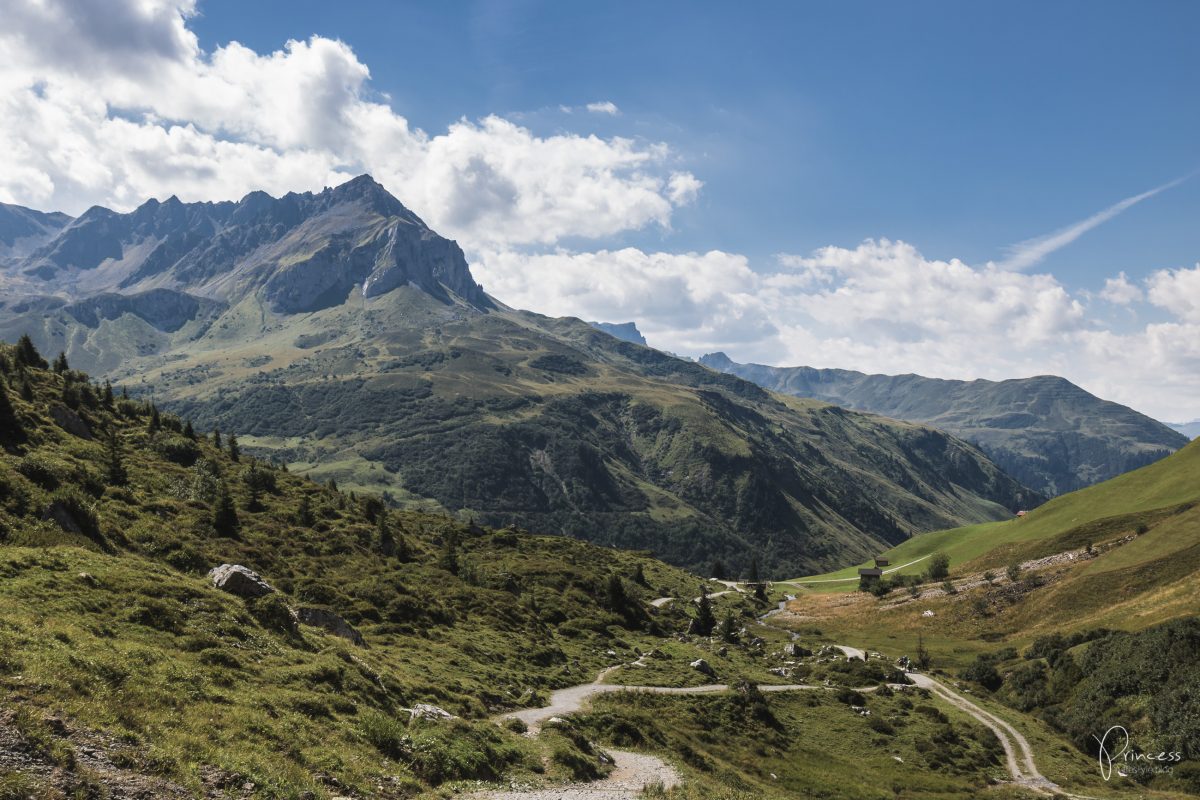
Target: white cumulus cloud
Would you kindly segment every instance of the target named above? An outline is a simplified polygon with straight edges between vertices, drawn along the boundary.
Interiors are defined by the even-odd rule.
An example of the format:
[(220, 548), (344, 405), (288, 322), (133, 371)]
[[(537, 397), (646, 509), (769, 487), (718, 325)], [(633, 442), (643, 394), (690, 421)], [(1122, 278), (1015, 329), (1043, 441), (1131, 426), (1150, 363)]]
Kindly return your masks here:
[(611, 101), (591, 102), (586, 105), (587, 112), (612, 115), (618, 115), (620, 112), (616, 104)]
[(1147, 296), (1151, 303), (1166, 309), (1178, 317), (1191, 323), (1200, 323), (1200, 263), (1189, 269), (1160, 270), (1153, 273), (1146, 281), (1148, 288)]
[[(598, 237), (654, 225), (668, 228), (674, 209), (692, 200), (701, 183), (689, 173), (674, 169), (674, 157), (666, 144), (571, 133), (543, 136), (498, 116), (458, 121), (436, 135), (414, 128), (370, 90), (370, 70), (345, 43), (320, 36), (285, 43), (279, 50), (262, 54), (234, 41), (206, 54), (186, 24), (196, 10), (194, 0), (115, 0), (101, 4), (86, 0), (0, 0), (0, 200), (77, 213), (93, 203), (126, 209), (151, 196), (179, 195), (184, 200), (229, 199), (259, 188), (275, 193), (328, 186), (368, 171), (437, 229), (472, 247), (552, 243), (564, 237)], [(615, 105), (602, 103), (599, 112), (616, 113)]]
[(1125, 334), (1110, 331), (1089, 313), (1088, 306), (1051, 275), (1004, 270), (991, 263), (976, 267), (958, 260), (930, 259), (906, 242), (876, 240), (852, 248), (826, 247), (807, 255), (780, 255), (771, 267), (756, 269), (745, 256), (728, 252), (682, 253), (645, 252), (634, 248), (588, 252), (560, 250), (546, 253), (480, 252), (472, 267), (490, 292), (511, 304), (552, 314), (619, 322), (635, 320), (653, 346), (691, 356), (721, 349), (737, 360), (774, 364), (850, 368), (892, 374), (914, 372), (935, 377), (1000, 379), (1038, 374), (1060, 374), (1101, 395), (1168, 419), (1200, 416), (1200, 293), (1192, 288), (1200, 269), (1158, 272), (1152, 280), (1151, 296), (1178, 316), (1174, 321), (1149, 324)]
[(1125, 272), (1121, 271), (1116, 278), (1107, 278), (1103, 288), (1100, 293), (1101, 298), (1117, 305), (1127, 305), (1143, 299), (1144, 294), (1141, 288), (1129, 280)]

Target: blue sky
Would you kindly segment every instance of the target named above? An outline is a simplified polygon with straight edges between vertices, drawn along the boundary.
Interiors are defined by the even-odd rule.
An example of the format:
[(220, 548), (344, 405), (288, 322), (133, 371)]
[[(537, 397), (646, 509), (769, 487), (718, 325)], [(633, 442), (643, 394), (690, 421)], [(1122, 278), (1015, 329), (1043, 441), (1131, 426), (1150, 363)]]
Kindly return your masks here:
[(1200, 419), (1200, 4), (1192, 2), (969, 2), (607, 3), (539, 2), (439, 3), (192, 0), (0, 0), (0, 201), (77, 213), (95, 203), (126, 211), (153, 197), (199, 201), (324, 188), (368, 171), (439, 232), (459, 241), (484, 288), (509, 305), (555, 315), (638, 324), (651, 345), (690, 357), (721, 349), (737, 360), (967, 379), (1060, 374), (1101, 395), (1170, 420)]
[[(646, 247), (734, 250), (757, 258), (883, 236), (915, 242), (927, 256), (975, 262), (1003, 257), (1005, 247), (1070, 224), (1120, 200), (1200, 168), (1200, 6), (1194, 3), (1061, 2), (769, 3), (345, 3), (206, 0), (193, 27), (207, 48), (237, 39), (263, 52), (315, 33), (346, 40), (371, 70), (372, 86), (418, 127), (437, 132), (458, 118), (497, 114), (520, 120), (542, 134), (567, 129), (668, 141), (706, 186), (699, 201), (674, 215), (671, 230), (629, 231), (611, 241)], [(1071, 286), (1096, 288), (1119, 269), (1138, 276), (1153, 268), (1192, 265), (1200, 252), (1200, 184), (1186, 183), (1123, 214), (1047, 258), (1044, 265)], [(619, 117), (580, 119), (557, 108), (608, 99), (622, 110)]]

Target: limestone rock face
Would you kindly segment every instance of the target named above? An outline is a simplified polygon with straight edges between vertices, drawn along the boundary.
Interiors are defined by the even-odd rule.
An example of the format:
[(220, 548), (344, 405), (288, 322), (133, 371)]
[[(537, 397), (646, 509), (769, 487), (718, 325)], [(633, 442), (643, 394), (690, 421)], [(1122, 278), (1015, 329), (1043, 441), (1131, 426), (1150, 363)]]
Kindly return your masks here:
[(209, 571), (208, 576), (215, 587), (223, 591), (245, 598), (252, 598), (261, 597), (272, 593), (276, 590), (256, 573), (241, 565), (223, 564)]
[(690, 663), (691, 667), (697, 671), (709, 677), (715, 677), (716, 675), (715, 671), (707, 661), (703, 659), (698, 659)]

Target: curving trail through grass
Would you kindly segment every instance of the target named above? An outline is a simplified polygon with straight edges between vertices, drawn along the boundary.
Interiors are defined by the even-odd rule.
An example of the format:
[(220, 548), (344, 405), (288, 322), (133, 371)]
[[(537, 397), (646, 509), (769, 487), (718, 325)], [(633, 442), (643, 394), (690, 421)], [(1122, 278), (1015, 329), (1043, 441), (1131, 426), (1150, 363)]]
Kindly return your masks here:
[[(468, 796), (488, 800), (636, 800), (646, 786), (660, 784), (666, 788), (677, 785), (681, 779), (675, 769), (657, 756), (610, 749), (615, 769), (605, 778), (589, 783), (525, 790), (515, 789), (477, 792)], [(909, 672), (907, 676), (917, 687), (927, 689), (940, 699), (971, 716), (992, 731), (1004, 748), (1007, 769), (1014, 783), (1039, 793), (1089, 800), (1083, 796), (1068, 794), (1037, 770), (1032, 748), (1027, 739), (1009, 723), (980, 707), (965, 697), (925, 674)], [(712, 684), (695, 687), (630, 686), (606, 683), (607, 676), (628, 665), (620, 664), (601, 670), (594, 682), (557, 690), (551, 694), (549, 704), (543, 707), (518, 710), (501, 715), (496, 721), (519, 720), (527, 725), (527, 736), (537, 736), (546, 722), (581, 711), (593, 696), (613, 692), (636, 692), (670, 695), (710, 694), (728, 691), (731, 687), (726, 684)], [(831, 687), (807, 684), (759, 685), (757, 689), (766, 693), (798, 691), (827, 690)], [(867, 659), (863, 650), (846, 645), (833, 645), (849, 659)], [(666, 597), (650, 601), (651, 606), (662, 607), (676, 598)], [(730, 589), (718, 595), (744, 591), (732, 582), (724, 582)], [(863, 687), (860, 692), (873, 692), (878, 687)], [(768, 625), (769, 612), (759, 619)], [(894, 568), (901, 569), (915, 562)]]

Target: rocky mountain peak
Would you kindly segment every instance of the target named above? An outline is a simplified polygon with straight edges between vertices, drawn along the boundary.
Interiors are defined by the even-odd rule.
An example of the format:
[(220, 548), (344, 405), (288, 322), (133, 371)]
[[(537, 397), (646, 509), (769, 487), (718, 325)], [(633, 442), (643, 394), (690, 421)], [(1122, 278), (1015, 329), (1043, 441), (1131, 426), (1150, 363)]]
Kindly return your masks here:
[(152, 198), (127, 214), (96, 207), (73, 221), (16, 265), (27, 277), (47, 284), (39, 293), (59, 294), (63, 285), (75, 286), (74, 300), (101, 293), (129, 294), (164, 288), (232, 303), (250, 293), (261, 292), (274, 311), (285, 313), (309, 312), (342, 303), (358, 288), (368, 298), (413, 285), (445, 303), (454, 294), (480, 309), (492, 304), (474, 280), (459, 246), (437, 234), (373, 178), (365, 174), (318, 193), (291, 193), (278, 198), (257, 190), (234, 202), (183, 203), (175, 195), (162, 202)]

